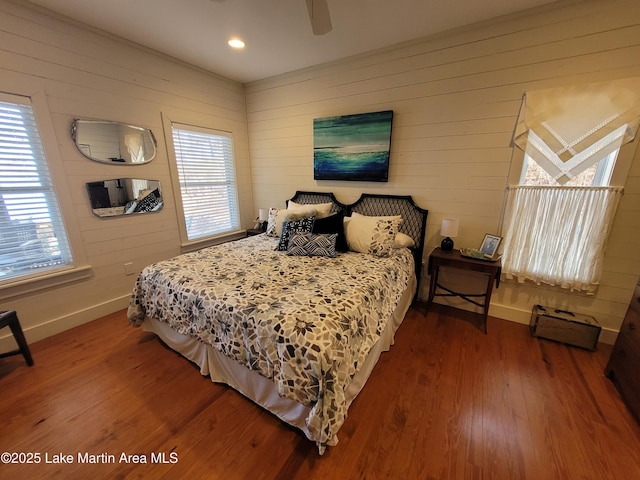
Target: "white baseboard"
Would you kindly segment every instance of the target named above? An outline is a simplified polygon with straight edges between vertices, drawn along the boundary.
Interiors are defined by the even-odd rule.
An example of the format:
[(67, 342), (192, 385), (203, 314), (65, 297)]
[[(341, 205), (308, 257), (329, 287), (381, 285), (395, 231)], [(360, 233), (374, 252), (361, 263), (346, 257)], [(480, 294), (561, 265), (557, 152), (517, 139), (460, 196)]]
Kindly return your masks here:
[[(523, 324), (529, 324), (531, 317), (531, 311), (526, 311), (505, 305), (495, 304), (491, 303), (489, 311), (489, 315), (498, 318)], [(609, 329), (602, 328), (599, 339), (600, 344), (601, 343), (612, 345), (614, 344), (619, 332)]]
[[(127, 295), (71, 313), (62, 317), (48, 320), (40, 324), (26, 328), (22, 325), (23, 330), (28, 343), (32, 343), (54, 335), (77, 326), (97, 319), (127, 307), (131, 296)], [(0, 338), (0, 352), (10, 351), (18, 347), (8, 327)]]

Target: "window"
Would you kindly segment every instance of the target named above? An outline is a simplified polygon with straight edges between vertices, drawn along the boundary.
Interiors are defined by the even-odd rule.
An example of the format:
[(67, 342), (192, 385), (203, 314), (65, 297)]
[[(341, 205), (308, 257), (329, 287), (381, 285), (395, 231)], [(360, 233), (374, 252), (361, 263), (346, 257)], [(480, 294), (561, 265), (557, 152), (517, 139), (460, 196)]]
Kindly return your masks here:
[(523, 101), (513, 143), (525, 152), (519, 185), (508, 188), (503, 237), (503, 271), (507, 278), (559, 286), (575, 291), (594, 293), (599, 283), (607, 240), (623, 188), (609, 187), (620, 146), (633, 140), (638, 129), (640, 105), (638, 83), (632, 79), (605, 83), (527, 92)]
[[(610, 182), (618, 152), (617, 149), (596, 164), (584, 170), (569, 181), (564, 184), (567, 186), (608, 186)], [(559, 186), (558, 182), (532, 158), (525, 154), (521, 178), (520, 185), (539, 186)]]
[(507, 278), (513, 278), (522, 283), (528, 280), (538, 284), (545, 284), (592, 294), (597, 288), (602, 268), (605, 246), (622, 192), (622, 188), (609, 187), (533, 186), (516, 186), (508, 189), (505, 217), (503, 251), (503, 272)]
[(33, 110), (27, 98), (4, 95), (0, 102), (0, 282), (71, 265), (73, 261), (57, 199), (54, 190)]
[(172, 133), (187, 239), (193, 241), (239, 230), (240, 224), (232, 141), (232, 137), (228, 133), (173, 123)]

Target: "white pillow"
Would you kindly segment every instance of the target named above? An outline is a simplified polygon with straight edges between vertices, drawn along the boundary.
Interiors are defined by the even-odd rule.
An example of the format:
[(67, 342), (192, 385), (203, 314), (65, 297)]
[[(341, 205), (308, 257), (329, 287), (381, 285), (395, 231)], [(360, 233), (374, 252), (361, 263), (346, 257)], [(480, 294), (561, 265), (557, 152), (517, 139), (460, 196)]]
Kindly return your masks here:
[(404, 248), (402, 247), (410, 248), (415, 246), (415, 242), (414, 242), (413, 238), (406, 234), (401, 232), (398, 232), (395, 238), (393, 247), (396, 248)]
[(304, 205), (300, 208), (282, 210), (283, 222), (289, 220), (297, 220), (313, 216), (317, 218), (317, 210), (312, 206), (304, 206)]
[[(395, 238), (393, 248), (411, 248), (415, 246), (415, 242), (412, 237), (402, 232), (398, 232)], [(401, 216), (381, 216), (379, 217), (367, 217), (365, 218), (390, 219), (394, 219), (401, 218)], [(344, 217), (345, 229), (347, 224), (351, 219), (351, 217)], [(354, 216), (359, 217), (357, 216), (363, 217), (363, 215), (353, 212)]]
[(365, 216), (354, 212), (349, 220), (345, 220), (345, 233), (350, 250), (361, 253), (366, 253), (378, 256), (388, 256), (394, 244), (402, 220), (401, 216)]
[(133, 213), (139, 201), (135, 200), (130, 203), (129, 208), (126, 209), (125, 214), (128, 214)]
[(362, 218), (370, 220), (374, 219), (377, 220), (399, 220), (403, 221), (401, 215), (387, 216), (367, 216), (360, 214), (356, 212), (352, 212), (351, 218)]
[(287, 207), (288, 210), (291, 210), (303, 208), (314, 208), (316, 212), (316, 219), (328, 217), (331, 214), (332, 204), (331, 202), (327, 203), (317, 204), (300, 204), (289, 200)]

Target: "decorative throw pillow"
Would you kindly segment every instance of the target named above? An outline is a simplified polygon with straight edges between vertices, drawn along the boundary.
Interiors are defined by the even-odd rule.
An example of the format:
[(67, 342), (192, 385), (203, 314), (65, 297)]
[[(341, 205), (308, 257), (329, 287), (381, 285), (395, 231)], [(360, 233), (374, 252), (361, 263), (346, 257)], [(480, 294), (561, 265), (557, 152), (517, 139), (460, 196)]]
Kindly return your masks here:
[(402, 220), (402, 219), (401, 215), (383, 216), (369, 216), (361, 214), (356, 212), (352, 212), (351, 217), (352, 218), (368, 220)]
[(365, 253), (369, 253), (378, 256), (388, 256), (392, 248), (402, 220), (401, 216), (371, 217), (354, 213), (348, 221), (345, 221), (345, 231), (349, 249), (356, 252)]
[(399, 229), (401, 220), (378, 220), (372, 234), (371, 242), (367, 253), (371, 254), (375, 256), (384, 257), (389, 256)]
[(415, 246), (413, 238), (406, 234), (399, 231), (395, 238), (393, 247), (396, 248), (404, 248), (402, 247), (411, 248)]
[(158, 189), (153, 190), (148, 192), (143, 198), (138, 200), (133, 212), (146, 212), (151, 211), (157, 206), (160, 195)]
[(331, 202), (327, 203), (317, 204), (300, 204), (289, 200), (287, 206), (288, 210), (304, 208), (313, 208), (316, 212), (316, 218), (319, 219), (324, 218), (330, 215), (333, 204)]
[(287, 255), (298, 256), (312, 256), (335, 257), (336, 253), (336, 244), (337, 234), (294, 233), (290, 239), (287, 251)]
[(280, 236), (280, 240), (276, 250), (281, 251), (285, 251), (287, 250), (290, 238), (294, 233), (311, 233), (315, 219), (315, 217), (311, 217), (295, 220), (284, 221), (282, 225), (282, 232)]
[(280, 237), (282, 233), (282, 226), (284, 221), (290, 220), (294, 220), (316, 216), (316, 210), (313, 206), (301, 205), (300, 208), (290, 209), (284, 209), (270, 208), (267, 224), (266, 235), (274, 237)]
[(125, 214), (129, 214), (134, 212), (137, 205), (137, 201), (135, 200), (134, 200), (127, 202), (127, 203), (124, 208), (124, 210)]
[(276, 208), (270, 208), (269, 211), (268, 221), (267, 222), (266, 235), (273, 237), (279, 237), (281, 233), (282, 225), (282, 217), (280, 214), (280, 210)]
[(312, 206), (302, 206), (301, 208), (291, 209), (286, 209), (281, 211), (283, 222), (289, 220), (297, 220), (313, 216), (317, 218), (317, 210)]
[(330, 234), (334, 233), (337, 234), (336, 247), (336, 251), (345, 252), (349, 250), (345, 233), (344, 222), (344, 216), (343, 212), (337, 212), (337, 213), (324, 218), (316, 218), (312, 232), (316, 234)]

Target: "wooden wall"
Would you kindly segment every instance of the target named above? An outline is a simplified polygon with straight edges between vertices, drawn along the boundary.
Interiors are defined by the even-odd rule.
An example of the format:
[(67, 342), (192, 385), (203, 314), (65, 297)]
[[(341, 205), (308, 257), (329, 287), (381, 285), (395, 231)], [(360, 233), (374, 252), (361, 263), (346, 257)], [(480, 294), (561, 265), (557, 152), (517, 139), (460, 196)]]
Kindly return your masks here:
[[(0, 91), (44, 98), (52, 133), (44, 139), (70, 231), (80, 267), (88, 267), (90, 278), (39, 292), (10, 297), (0, 288), (0, 309), (17, 309), (30, 342), (125, 307), (137, 272), (146, 264), (180, 253), (179, 229), (161, 117), (232, 131), (238, 167), (242, 225), (249, 228), (258, 208), (281, 205), (298, 189), (333, 191), (341, 201), (353, 202), (362, 191), (413, 195), (419, 204), (430, 211), (427, 233), (429, 248), (440, 243), (439, 224), (445, 216), (461, 220), (457, 246), (477, 246), (486, 232), (499, 232), (505, 191), (514, 155), (511, 139), (522, 96), (527, 90), (640, 75), (640, 4), (634, 0), (567, 2), (386, 49), (243, 86), (19, 2), (0, 0)], [(640, 269), (640, 157), (635, 140), (620, 153), (631, 165), (608, 249), (602, 284), (596, 297), (573, 295), (551, 289), (503, 283), (494, 295), (491, 314), (525, 323), (535, 302), (593, 314), (606, 329), (603, 339), (611, 341), (621, 322)], [(390, 180), (386, 183), (313, 181), (313, 118), (385, 109), (394, 110)], [(68, 136), (73, 117), (122, 121), (152, 128), (159, 141), (159, 156), (149, 165), (130, 167), (97, 164), (83, 158)], [(161, 180), (167, 207), (159, 214), (104, 220), (92, 216), (85, 187), (87, 181), (134, 176)], [(0, 332), (0, 350), (11, 343), (6, 332)], [(134, 275), (125, 275), (124, 263), (133, 263)]]
[[(37, 97), (48, 107), (49, 113), (37, 111), (38, 120), (52, 125), (53, 134), (43, 139), (63, 207), (63, 215), (75, 244), (77, 267), (89, 267), (90, 278), (63, 286), (13, 297), (10, 289), (0, 289), (0, 309), (16, 309), (28, 339), (33, 341), (125, 307), (138, 272), (148, 264), (180, 253), (178, 222), (163, 131), (162, 114), (175, 121), (225, 130), (233, 133), (237, 168), (242, 224), (244, 228), (252, 227), (254, 217), (243, 86), (154, 53), (24, 4), (0, 0), (0, 91)], [(151, 128), (159, 142), (157, 157), (149, 164), (130, 167), (95, 163), (83, 157), (70, 139), (70, 129), (73, 118), (96, 119), (118, 121)], [(146, 178), (160, 180), (166, 206), (161, 212), (120, 218), (100, 219), (91, 213), (85, 182), (121, 177)], [(10, 345), (9, 330), (0, 332), (0, 349)], [(134, 274), (125, 276), (124, 263), (133, 263)]]
[[(349, 59), (247, 84), (247, 113), (255, 208), (285, 205), (283, 201), (298, 189), (333, 191), (341, 201), (354, 202), (361, 192), (411, 194), (421, 206), (430, 210), (427, 228), (428, 247), (440, 244), (439, 225), (444, 217), (458, 218), (461, 225), (456, 245), (478, 247), (485, 233), (499, 233), (505, 192), (514, 154), (511, 141), (523, 94), (528, 90), (611, 79), (640, 76), (640, 4), (636, 0), (571, 2), (560, 6), (546, 7)], [(640, 158), (636, 141), (621, 150), (621, 163), (625, 169), (633, 162), (625, 186), (625, 194), (614, 224), (601, 286), (596, 297), (573, 295), (551, 289), (503, 283), (495, 293), (490, 314), (526, 323), (535, 302), (594, 315), (606, 330), (601, 339), (611, 342), (620, 324), (640, 270)], [(389, 183), (313, 181), (313, 118), (388, 109), (394, 110)], [(424, 278), (421, 296), (426, 297)]]

